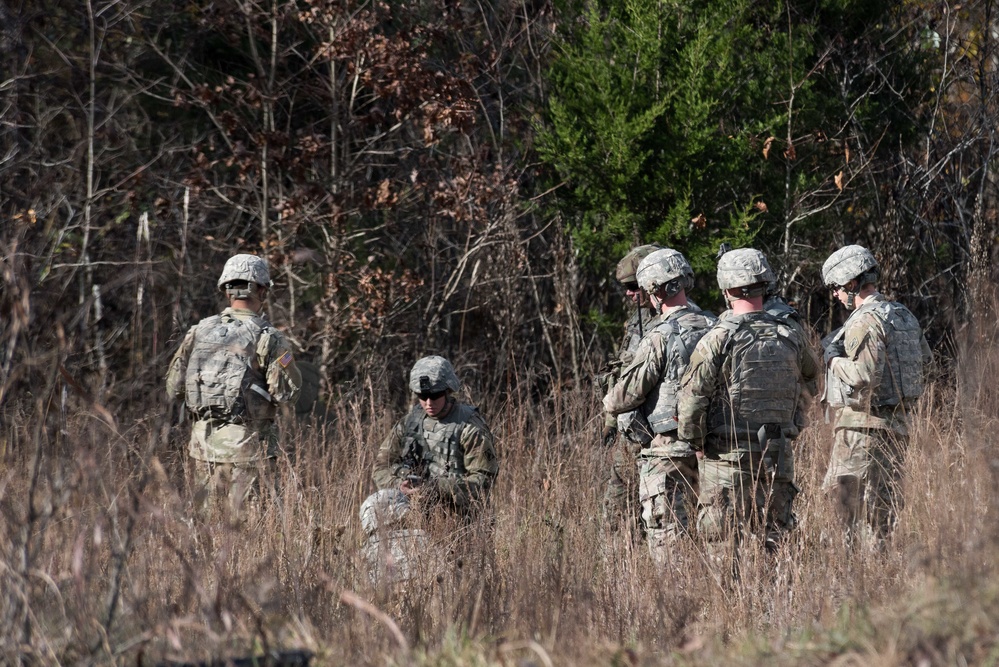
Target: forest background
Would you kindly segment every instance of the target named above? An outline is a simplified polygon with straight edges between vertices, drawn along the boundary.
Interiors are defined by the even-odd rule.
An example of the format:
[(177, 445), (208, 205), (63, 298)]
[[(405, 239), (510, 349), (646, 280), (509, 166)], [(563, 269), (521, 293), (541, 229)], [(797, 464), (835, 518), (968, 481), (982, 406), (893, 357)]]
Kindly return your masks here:
[[(266, 308), (301, 358), (318, 364), (328, 405), (351, 408), (335, 428), (381, 424), (404, 409), (406, 372), (415, 357), (434, 352), (450, 357), (485, 414), (505, 415), (504, 435), (588, 449), (600, 426), (591, 380), (615, 348), (628, 305), (612, 277), (614, 263), (636, 243), (657, 242), (682, 249), (700, 275), (694, 294), (703, 307), (720, 309), (712, 277), (718, 243), (761, 247), (781, 274), (781, 286), (820, 336), (841, 321), (820, 281), (821, 260), (845, 242), (870, 246), (882, 264), (883, 288), (919, 315), (935, 351), (936, 409), (952, 406), (961, 389), (962, 350), (986, 355), (995, 276), (997, 79), (995, 3), (714, 0), (601, 0), (352, 2), (220, 0), (213, 2), (3, 0), (0, 7), (0, 413), (3, 428), (5, 571), (10, 578), (4, 612), (25, 648), (46, 623), (31, 614), (40, 583), (30, 579), (45, 534), (24, 529), (49, 518), (65, 483), (59, 457), (110, 447), (103, 460), (127, 495), (155, 469), (151, 461), (182, 439), (161, 393), (165, 365), (186, 328), (221, 307), (214, 281), (228, 255), (249, 251), (269, 258), (275, 283)], [(99, 622), (59, 644), (61, 651), (106, 650), (91, 634), (108, 635), (120, 610), (120, 582), (106, 582)], [(124, 573), (135, 541), (102, 548), (94, 571)], [(106, 504), (88, 530), (138, 516), (139, 501), (130, 511)], [(543, 455), (520, 452), (535, 467)], [(11, 480), (27, 483), (19, 499)]]

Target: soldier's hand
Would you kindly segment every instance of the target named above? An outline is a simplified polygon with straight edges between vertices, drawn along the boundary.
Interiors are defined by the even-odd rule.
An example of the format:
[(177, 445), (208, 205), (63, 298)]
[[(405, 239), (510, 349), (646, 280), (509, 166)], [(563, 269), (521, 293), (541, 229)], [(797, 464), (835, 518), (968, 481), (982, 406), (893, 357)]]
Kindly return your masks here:
[(617, 427), (612, 425), (605, 425), (601, 434), (601, 438), (602, 444), (606, 447), (612, 447), (617, 437)]
[(823, 360), (825, 365), (828, 366), (834, 358), (846, 356), (845, 344), (842, 339), (837, 341), (831, 342), (825, 346)]

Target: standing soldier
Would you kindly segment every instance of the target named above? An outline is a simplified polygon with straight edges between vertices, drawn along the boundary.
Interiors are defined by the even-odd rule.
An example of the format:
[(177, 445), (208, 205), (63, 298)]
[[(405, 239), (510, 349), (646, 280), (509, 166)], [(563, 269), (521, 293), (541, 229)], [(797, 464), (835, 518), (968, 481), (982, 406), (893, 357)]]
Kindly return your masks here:
[(262, 469), (271, 467), (278, 450), (278, 430), (275, 422), (278, 404), (295, 402), (301, 383), (301, 377), (286, 339), (260, 313), (271, 281), (266, 260), (253, 255), (239, 254), (227, 260), (217, 285), (228, 297), (229, 306), (221, 314), (204, 319), (189, 330), (171, 362), (166, 381), (168, 394), (172, 399), (184, 401), (193, 421), (189, 455), (195, 461), (196, 503), (203, 510), (216, 494), (226, 494), (234, 511), (258, 485)]
[[(795, 482), (795, 454), (792, 442), (796, 436), (789, 435), (778, 458), (781, 466), (775, 471), (774, 484), (774, 497), (770, 503), (776, 507), (786, 507), (785, 514), (789, 516), (792, 526), (796, 521), (793, 512), (793, 501), (800, 491)], [(783, 297), (779, 292), (776, 275), (765, 256), (761, 256), (764, 263), (767, 282), (767, 290), (762, 308), (780, 322), (797, 331), (802, 340), (809, 341), (811, 337), (806, 331), (799, 314)], [(806, 414), (809, 403), (818, 393), (818, 378), (814, 377), (811, 382), (806, 382), (799, 397), (795, 418), (796, 432), (800, 434), (806, 424)], [(718, 255), (718, 259), (732, 249), (723, 243)], [(730, 309), (720, 314), (719, 319), (726, 319), (734, 312)]]
[(820, 364), (799, 332), (762, 309), (771, 271), (764, 255), (757, 250), (748, 248), (728, 252), (718, 261), (717, 280), (733, 313), (720, 321), (698, 342), (682, 381), (678, 406), (678, 437), (690, 443), (699, 456), (699, 493), (698, 531), (706, 540), (716, 544), (734, 535), (737, 545), (744, 529), (763, 528), (766, 548), (772, 552), (793, 524), (789, 500), (795, 491), (776, 473), (783, 467), (780, 454), (787, 452), (787, 442), (799, 433), (795, 418), (804, 384), (815, 381)]
[(641, 339), (632, 362), (621, 374), (621, 378), (603, 400), (604, 408), (608, 414), (635, 413), (626, 435), (631, 441), (640, 443), (639, 497), (642, 525), (651, 555), (660, 564), (665, 563), (669, 545), (688, 529), (688, 508), (694, 505), (697, 482), (697, 460), (690, 445), (677, 437), (676, 405), (679, 382), (697, 342), (716, 321), (713, 315), (691, 308), (685, 292), (693, 283), (693, 271), (684, 256), (676, 250), (660, 249), (650, 254), (639, 264), (636, 275), (639, 287), (646, 292), (658, 315), (658, 323)]
[(372, 569), (372, 578), (378, 581), (384, 568), (392, 568), (388, 580), (400, 581), (412, 577), (411, 551), (425, 549), (428, 540), (422, 530), (408, 528), (410, 508), (415, 504), (429, 516), (443, 509), (463, 518), (470, 518), (486, 500), (498, 472), (498, 462), (492, 434), (475, 407), (458, 401), (452, 394), (460, 389), (459, 380), (450, 362), (441, 356), (429, 356), (417, 360), (410, 373), (410, 388), (417, 400), (409, 415), (397, 424), (379, 448), (376, 466), (372, 476), (378, 490), (361, 504), (361, 521), (368, 540), (364, 550)]
[(823, 282), (850, 313), (842, 329), (826, 347), (826, 400), (831, 407), (840, 408), (835, 425), (835, 435), (831, 461), (824, 482), (825, 489), (836, 494), (837, 505), (851, 541), (859, 522), (864, 521), (879, 543), (889, 536), (896, 522), (903, 503), (900, 491), (902, 470), (908, 435), (908, 413), (923, 392), (923, 366), (932, 360), (931, 352), (916, 317), (902, 304), (889, 301), (877, 291), (878, 265), (871, 252), (860, 245), (848, 245), (834, 252), (825, 262), (822, 269)]
[[(636, 456), (644, 443), (631, 441), (627, 436), (634, 413), (628, 412), (617, 415), (605, 411), (602, 438), (604, 445), (610, 447), (616, 444), (618, 430), (624, 431), (626, 436), (623, 443), (613, 450), (610, 474), (606, 483), (603, 501), (603, 516), (608, 528), (614, 530), (621, 519), (632, 515), (634, 509)], [(630, 365), (644, 333), (652, 329), (658, 321), (658, 315), (638, 285), (636, 275), (638, 266), (642, 260), (655, 251), (661, 249), (660, 245), (651, 244), (635, 247), (617, 264), (615, 276), (619, 283), (625, 288), (628, 299), (637, 306), (635, 313), (630, 317), (625, 327), (625, 334), (615, 359), (611, 362), (609, 371), (601, 374), (600, 385), (605, 394), (617, 383), (622, 370)]]

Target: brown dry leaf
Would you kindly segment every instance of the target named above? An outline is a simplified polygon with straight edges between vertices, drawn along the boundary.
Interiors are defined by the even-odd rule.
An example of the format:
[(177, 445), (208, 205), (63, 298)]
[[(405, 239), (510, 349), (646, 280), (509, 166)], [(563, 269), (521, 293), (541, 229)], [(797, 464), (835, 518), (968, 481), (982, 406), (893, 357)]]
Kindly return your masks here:
[(843, 181), (844, 177), (844, 172), (840, 171), (834, 178), (834, 182), (839, 191), (843, 191), (844, 185)]
[(850, 150), (848, 145), (849, 144), (845, 145), (845, 159), (847, 164), (849, 164), (850, 160)]
[(788, 143), (788, 145), (784, 152), (784, 157), (790, 160), (796, 159), (796, 152), (795, 147), (793, 143)]
[(768, 212), (768, 208), (765, 202), (761, 201), (757, 201), (754, 205), (754, 208), (763, 213)]
[(389, 201), (391, 194), (390, 187), (390, 183), (388, 179), (385, 179), (379, 184), (376, 201), (377, 205), (384, 205)]
[(771, 146), (776, 137), (770, 135), (765, 141), (762, 153), (764, 158), (764, 159), (768, 159), (769, 151), (770, 153)]
[(704, 214), (700, 213), (695, 217), (691, 219), (691, 223), (698, 229), (704, 229), (706, 226), (706, 218)]

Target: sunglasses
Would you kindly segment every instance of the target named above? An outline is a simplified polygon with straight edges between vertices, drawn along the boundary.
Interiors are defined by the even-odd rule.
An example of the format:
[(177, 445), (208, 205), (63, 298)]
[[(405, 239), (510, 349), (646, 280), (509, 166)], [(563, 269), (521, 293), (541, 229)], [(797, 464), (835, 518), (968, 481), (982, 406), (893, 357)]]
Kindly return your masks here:
[(637, 282), (629, 282), (623, 283), (623, 287), (624, 287), (626, 291), (631, 291), (636, 292), (639, 290), (639, 286)]
[(432, 400), (430, 401), (436, 400), (444, 396), (446, 392), (444, 391), (437, 391), (439, 392), (427, 393), (423, 393), (421, 392), (416, 394), (417, 398), (422, 401)]

